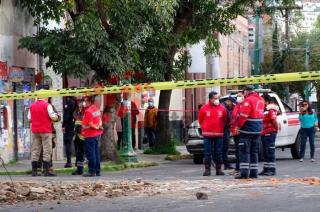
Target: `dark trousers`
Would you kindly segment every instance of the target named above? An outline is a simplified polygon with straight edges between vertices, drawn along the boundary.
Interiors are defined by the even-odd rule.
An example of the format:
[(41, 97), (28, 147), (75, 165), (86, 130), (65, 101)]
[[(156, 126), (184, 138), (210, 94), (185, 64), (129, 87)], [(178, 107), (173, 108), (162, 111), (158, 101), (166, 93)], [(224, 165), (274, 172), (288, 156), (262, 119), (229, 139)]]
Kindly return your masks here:
[(315, 159), (314, 158), (315, 150), (315, 146), (314, 142), (315, 138), (315, 128), (313, 127), (309, 128), (302, 128), (300, 129), (301, 137), (300, 155), (300, 158), (304, 158), (305, 154), (307, 138), (308, 139), (309, 137), (310, 149), (311, 158)]
[(146, 133), (149, 144), (149, 147), (153, 147), (155, 145), (156, 137), (156, 130), (153, 128), (145, 128), (146, 131), (144, 132)]
[(278, 133), (272, 133), (265, 135), (261, 136), (261, 139), (263, 148), (264, 162), (265, 160), (264, 167), (264, 171), (266, 172), (270, 172), (275, 173), (276, 171), (276, 167), (275, 160), (276, 162), (275, 151), (275, 142), (277, 134)]
[(219, 164), (222, 164), (223, 160), (222, 156), (223, 146), (223, 138), (209, 137), (205, 137), (204, 140), (205, 161), (207, 162), (211, 162), (212, 158), (212, 150), (214, 153), (214, 161)]
[(240, 137), (241, 136), (237, 135), (233, 137), (235, 144), (235, 149), (236, 165), (236, 169), (237, 171), (240, 170), (240, 165), (239, 150), (239, 143)]
[(72, 151), (72, 144), (73, 140), (74, 132), (65, 132), (64, 134), (64, 138), (65, 152), (67, 159), (67, 163), (71, 163)]
[(77, 134), (74, 141), (74, 142), (76, 154), (76, 160), (75, 164), (78, 168), (83, 169), (84, 163), (85, 147), (84, 140), (80, 139), (80, 138)]
[[(242, 177), (249, 177), (249, 173), (251, 178), (256, 178), (258, 174), (258, 159), (259, 143), (260, 135), (251, 134), (247, 134), (241, 133), (240, 136), (239, 144), (240, 166), (240, 172)], [(250, 169), (250, 174), (249, 172)]]
[(136, 146), (136, 139), (135, 128), (133, 128), (131, 129), (132, 137), (132, 147), (135, 148)]
[(123, 132), (121, 131), (122, 132), (117, 132), (118, 139), (117, 142), (117, 148), (119, 149), (123, 147), (123, 142), (122, 138)]
[(91, 137), (85, 138), (85, 143), (84, 141), (85, 146), (85, 150), (86, 156), (88, 160), (88, 169), (90, 174), (100, 173), (100, 157), (99, 146), (99, 142), (100, 136), (95, 136), (97, 137)]
[(226, 127), (224, 131), (223, 146), (223, 162), (226, 168), (227, 167), (229, 166), (228, 154), (230, 139), (230, 130), (227, 126), (227, 129)]

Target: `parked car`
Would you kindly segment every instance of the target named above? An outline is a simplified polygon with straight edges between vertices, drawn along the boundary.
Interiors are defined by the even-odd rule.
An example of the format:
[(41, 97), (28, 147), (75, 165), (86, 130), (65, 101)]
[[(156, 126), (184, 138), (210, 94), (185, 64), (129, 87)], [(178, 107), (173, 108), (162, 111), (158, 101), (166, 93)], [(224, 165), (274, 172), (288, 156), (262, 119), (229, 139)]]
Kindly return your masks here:
[[(277, 135), (276, 143), (276, 147), (285, 150), (286, 148), (290, 148), (292, 157), (294, 159), (299, 159), (300, 155), (300, 143), (301, 137), (299, 132), (300, 126), (299, 118), (298, 112), (295, 111), (289, 106), (281, 100), (277, 94), (268, 89), (260, 89), (256, 91), (262, 95), (267, 92), (275, 101), (278, 105), (280, 109), (277, 120), (281, 127)], [(204, 153), (203, 138), (201, 133), (201, 129), (198, 121), (194, 121), (188, 128), (186, 142), (186, 147), (188, 152), (194, 156), (193, 159), (195, 164), (202, 164), (203, 162)], [(234, 153), (233, 140), (231, 141), (230, 153)], [(235, 96), (238, 91), (230, 91), (230, 96)], [(263, 160), (263, 152), (259, 150), (259, 158)], [(225, 96), (220, 99), (221, 102), (227, 99), (228, 96)]]

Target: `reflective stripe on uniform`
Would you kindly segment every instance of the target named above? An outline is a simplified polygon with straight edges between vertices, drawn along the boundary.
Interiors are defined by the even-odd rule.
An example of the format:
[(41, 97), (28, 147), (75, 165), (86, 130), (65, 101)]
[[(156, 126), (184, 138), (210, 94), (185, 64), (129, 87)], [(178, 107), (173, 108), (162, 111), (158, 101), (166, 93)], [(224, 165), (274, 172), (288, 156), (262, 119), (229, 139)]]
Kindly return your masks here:
[(254, 170), (258, 169), (258, 164), (250, 164), (250, 169)]
[(242, 113), (239, 114), (239, 115), (247, 118), (249, 115)]
[(239, 132), (247, 134), (261, 134), (260, 130), (259, 132), (251, 132), (243, 130), (239, 130)]
[(249, 163), (240, 163), (240, 170), (241, 168), (248, 169), (249, 169)]
[(264, 120), (262, 119), (256, 119), (248, 118), (247, 121), (249, 121), (258, 122), (259, 120), (259, 122)]
[(75, 125), (82, 125), (82, 121), (75, 121)]

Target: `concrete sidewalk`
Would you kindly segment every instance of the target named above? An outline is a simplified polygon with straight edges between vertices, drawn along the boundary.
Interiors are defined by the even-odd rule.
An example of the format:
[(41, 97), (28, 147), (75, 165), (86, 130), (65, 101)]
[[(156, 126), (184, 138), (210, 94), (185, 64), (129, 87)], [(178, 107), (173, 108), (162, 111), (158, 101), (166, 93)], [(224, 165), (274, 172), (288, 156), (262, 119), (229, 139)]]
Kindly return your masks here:
[[(171, 161), (165, 160), (166, 155), (155, 155), (143, 154), (143, 150), (137, 150), (134, 152), (136, 152), (138, 159), (139, 162), (154, 162), (158, 164), (161, 164), (170, 162)], [(31, 170), (31, 160), (21, 160), (14, 164), (6, 164), (6, 167), (8, 171)], [(54, 169), (64, 168), (64, 166), (66, 162), (65, 160), (62, 161), (60, 160), (56, 161), (53, 161), (53, 165)], [(177, 150), (183, 155), (188, 154), (187, 150), (186, 150), (185, 146), (177, 146)], [(75, 160), (75, 156), (72, 160), (72, 161), (74, 165)], [(1, 171), (3, 168), (1, 164), (0, 169)]]

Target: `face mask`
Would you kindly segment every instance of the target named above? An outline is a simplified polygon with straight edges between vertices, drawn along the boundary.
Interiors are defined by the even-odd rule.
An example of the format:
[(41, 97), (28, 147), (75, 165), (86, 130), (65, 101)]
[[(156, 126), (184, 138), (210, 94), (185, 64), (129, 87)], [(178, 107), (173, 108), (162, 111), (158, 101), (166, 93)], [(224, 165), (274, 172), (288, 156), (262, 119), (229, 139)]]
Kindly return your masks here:
[(148, 102), (148, 106), (151, 107), (155, 106), (154, 105), (154, 103), (152, 102)]
[(83, 102), (82, 105), (84, 107), (88, 106), (87, 105), (86, 102)]
[(215, 99), (213, 103), (213, 104), (217, 106), (218, 104), (219, 106), (220, 101), (219, 103), (219, 99)]
[(237, 103), (242, 103), (244, 99), (242, 96), (238, 96), (236, 100)]

